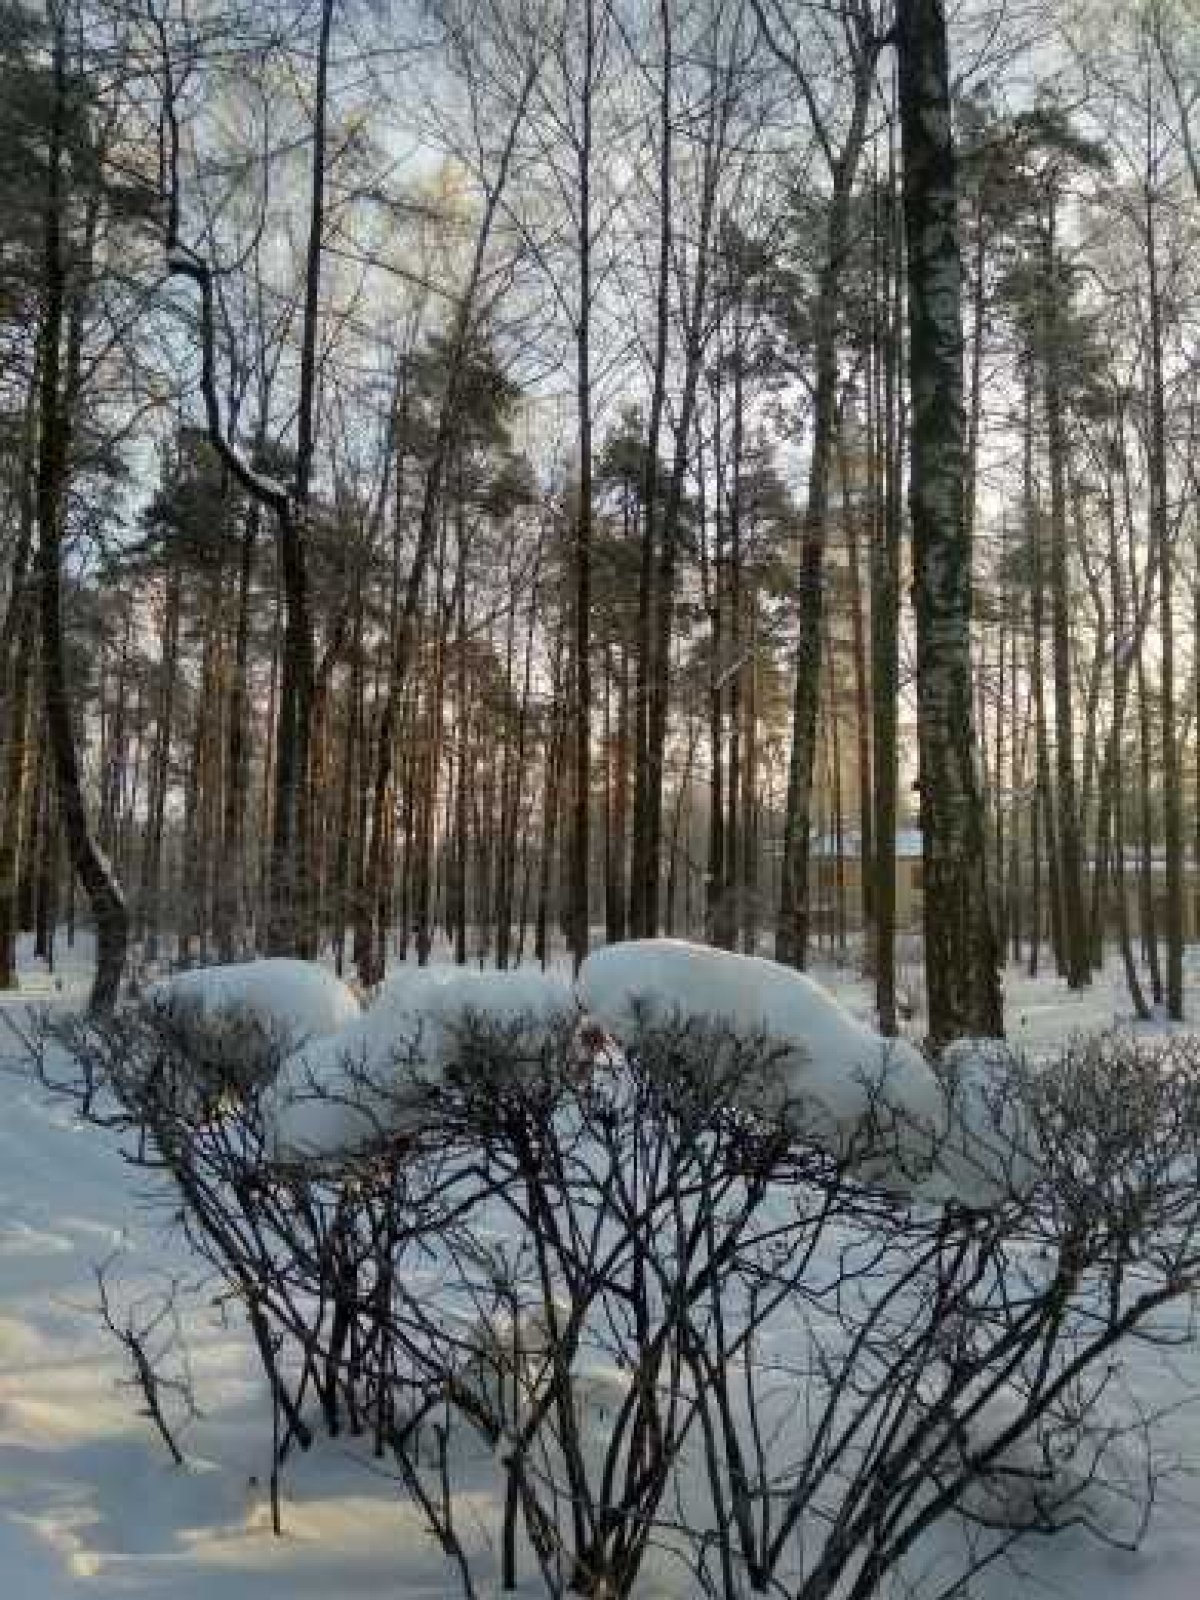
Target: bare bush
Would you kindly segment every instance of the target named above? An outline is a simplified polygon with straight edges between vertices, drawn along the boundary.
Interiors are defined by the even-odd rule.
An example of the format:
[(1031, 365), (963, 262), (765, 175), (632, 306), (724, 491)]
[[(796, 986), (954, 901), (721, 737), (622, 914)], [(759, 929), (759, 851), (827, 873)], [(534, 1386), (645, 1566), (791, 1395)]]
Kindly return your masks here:
[(197, 1417), (194, 1387), (178, 1310), (181, 1284), (174, 1278), (158, 1291), (141, 1292), (118, 1307), (110, 1282), (111, 1260), (95, 1267), (98, 1296), (98, 1310), (104, 1326), (125, 1352), (131, 1372), (129, 1381), (142, 1395), (145, 1416), (151, 1421), (176, 1467), (185, 1461), (177, 1438), (181, 1427)]
[[(199, 1117), (186, 1054), (162, 1017), (143, 1012), (73, 1025), (65, 1041), (145, 1132), (144, 1158), (168, 1169), (181, 1189), (190, 1236), (244, 1307), (274, 1394), (273, 1460), (312, 1440), (315, 1423), (370, 1435), (376, 1452), (392, 1456), (469, 1591), (491, 1560), (509, 1590), (534, 1565), (550, 1595), (629, 1596), (649, 1560), (685, 1564), (702, 1594), (865, 1599), (912, 1560), (933, 1528), (958, 1530), (962, 1576), (1001, 1557), (1019, 1537), (1076, 1524), (1130, 1545), (1140, 1538), (1154, 1491), (1153, 1431), (1122, 1379), (1123, 1342), (1188, 1338), (1200, 1252), (1200, 1049), (1175, 1039), (1152, 1051), (1115, 1036), (1077, 1044), (1041, 1075), (1004, 1056), (991, 1061), (980, 1159), (997, 1194), (993, 1204), (935, 1203), (904, 1152), (895, 1115), (871, 1115), (837, 1147), (746, 1110), (743, 1087), (772, 1071), (765, 1043), (682, 1022), (643, 1027), (635, 1047), (585, 1078), (566, 1030), (498, 1029), (479, 1016), (464, 1025), (452, 1065), (427, 1083), (419, 1118), (406, 1095), (402, 1133), (389, 1129), (387, 1074), (360, 1082), (351, 1061), (341, 1090), (371, 1104), (374, 1131), (353, 1150), (285, 1161), (272, 1159), (260, 1092), (252, 1083)], [(455, 1521), (456, 1492), (471, 1437), (482, 1440), (502, 1513), (495, 1552), (472, 1548)], [(1020, 1182), (996, 1183), (1007, 1132)], [(970, 1163), (970, 1125), (956, 1126), (954, 1161)], [(396, 1045), (409, 1082), (419, 1040)], [(952, 1063), (946, 1103), (959, 1093)]]

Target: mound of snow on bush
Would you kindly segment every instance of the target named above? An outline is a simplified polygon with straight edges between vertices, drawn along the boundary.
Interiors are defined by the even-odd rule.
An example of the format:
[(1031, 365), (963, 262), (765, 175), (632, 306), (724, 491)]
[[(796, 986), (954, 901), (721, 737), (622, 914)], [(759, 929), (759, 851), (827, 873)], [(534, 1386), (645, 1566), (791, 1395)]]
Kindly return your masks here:
[(299, 1049), (283, 1064), (268, 1109), (268, 1133), (277, 1157), (328, 1156), (349, 1152), (384, 1131), (409, 1131), (423, 1121), (428, 1096), (458, 1058), (465, 1032), (483, 1026), (503, 1035), (511, 1061), (536, 1057), (548, 1041), (573, 1020), (576, 1008), (572, 989), (560, 979), (540, 972), (492, 971), (453, 967), (404, 968), (385, 984), (369, 1009), (337, 1034)]
[(855, 1019), (812, 977), (771, 961), (677, 940), (635, 940), (598, 950), (583, 963), (577, 984), (581, 1005), (623, 1045), (634, 1044), (641, 1026), (704, 1023), (744, 1041), (761, 1038), (765, 1049), (762, 1069), (735, 1087), (746, 1108), (839, 1152), (861, 1147), (867, 1119), (879, 1134), (861, 1166), (873, 1179), (931, 1200), (957, 1199), (976, 1206), (992, 1205), (1009, 1187), (1006, 1129), (992, 1125), (990, 1155), (979, 1161), (974, 1152), (974, 1121), (986, 1124), (988, 1107), (980, 1085), (989, 1076), (989, 1057), (977, 1042), (958, 1059), (955, 1093), (948, 1090), (914, 1045), (884, 1037)]
[(907, 1042), (888, 1040), (854, 1019), (820, 984), (804, 974), (774, 962), (672, 939), (633, 941), (600, 949), (588, 958), (580, 971), (579, 992), (584, 1009), (625, 1046), (633, 1042), (642, 1023), (657, 1025), (698, 1021), (725, 1029), (743, 1041), (760, 1035), (775, 1058), (768, 1080), (756, 1090), (768, 1098), (753, 1108), (759, 1112), (798, 1119), (798, 1128), (809, 1132), (811, 1116), (838, 1127), (857, 1126), (869, 1109), (870, 1096), (886, 1088), (889, 1105), (925, 1123), (937, 1118), (942, 1101), (936, 1078), (920, 1053)]
[(331, 972), (313, 962), (290, 958), (266, 958), (242, 963), (198, 968), (157, 982), (146, 991), (145, 1000), (182, 1016), (212, 1021), (220, 1017), (247, 1018), (286, 1034), (294, 1042), (335, 1033), (362, 1012), (354, 992)]

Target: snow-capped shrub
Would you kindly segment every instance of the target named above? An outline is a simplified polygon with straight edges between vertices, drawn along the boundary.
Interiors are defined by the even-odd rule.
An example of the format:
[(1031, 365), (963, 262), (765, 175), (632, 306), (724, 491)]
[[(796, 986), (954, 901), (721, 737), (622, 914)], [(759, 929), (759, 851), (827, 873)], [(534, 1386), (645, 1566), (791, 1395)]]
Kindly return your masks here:
[(435, 1117), (436, 1093), (456, 1071), (495, 1075), (501, 1085), (526, 1079), (574, 1028), (576, 1009), (572, 991), (560, 978), (538, 972), (503, 972), (451, 967), (404, 969), (385, 984), (369, 1009), (341, 1031), (299, 1049), (286, 1060), (265, 1108), (270, 1145), (279, 1157), (326, 1157), (349, 1153), (383, 1134), (410, 1133)]
[[(574, 1074), (568, 989), (529, 991), (481, 980), (422, 979), (378, 1013), (434, 1025), (414, 1057), (434, 1067), (409, 1133), (307, 1160), (276, 1161), (255, 1093), (208, 1120), (157, 1087), (186, 1079), (187, 1036), (150, 1012), (76, 1021), (61, 1035), (92, 1077), (110, 1081), (145, 1140), (146, 1160), (176, 1176), (189, 1235), (244, 1309), (267, 1374), (279, 1457), (314, 1434), (314, 1401), (327, 1429), (365, 1432), (394, 1463), (467, 1583), (629, 1595), (657, 1550), (716, 1593), (873, 1594), (914, 1581), (907, 1564), (932, 1526), (967, 1526), (967, 1571), (1024, 1533), (1083, 1523), (1107, 1538), (1135, 1542), (1153, 1475), (1153, 1429), (1113, 1395), (1123, 1339), (1179, 1336), (1168, 1311), (1200, 1290), (1200, 1044), (1171, 1038), (1146, 1049), (1116, 1036), (1079, 1043), (1036, 1074), (991, 1042), (959, 1045), (932, 1071), (943, 1135), (925, 1179), (905, 1183), (921, 1099), (888, 1098), (883, 1045), (803, 985), (752, 969), (758, 991), (714, 968), (690, 1012), (675, 1003), (686, 983), (648, 992), (598, 960), (584, 979), (589, 1011), (621, 1040), (607, 1071), (582, 1084)], [(473, 1547), (455, 1517), (466, 1464), (491, 1473), (499, 1534)], [(838, 1087), (832, 1063), (858, 1070), (873, 1052), (882, 1077)], [(928, 1088), (911, 1061), (898, 1082)]]
[[(953, 1199), (978, 1208), (996, 1203), (1035, 1175), (1024, 1124), (1014, 1108), (1016, 1063), (1000, 1042), (978, 1041), (956, 1047), (940, 1075), (908, 1041), (886, 1038), (852, 1017), (814, 978), (777, 963), (677, 940), (637, 940), (597, 950), (582, 964), (578, 986), (584, 1010), (625, 1046), (650, 1031), (697, 1025), (714, 1035), (694, 1059), (723, 1078), (722, 1093), (746, 1110), (858, 1162), (864, 1178), (934, 1202)], [(721, 1064), (718, 1038), (751, 1046), (752, 1061)]]
[(161, 980), (145, 992), (144, 1000), (186, 1018), (193, 1015), (207, 1019), (222, 1015), (251, 1016), (284, 1032), (295, 1042), (334, 1034), (359, 1014), (362, 1007), (348, 985), (319, 963), (285, 957), (273, 957), (238, 963), (198, 968)]
[(182, 1045), (192, 1058), (197, 1078), (244, 1091), (270, 1080), (281, 1058), (303, 1042), (335, 1034), (362, 1013), (353, 991), (332, 973), (315, 963), (291, 958), (270, 958), (196, 969), (156, 982), (137, 1001), (182, 1034)]

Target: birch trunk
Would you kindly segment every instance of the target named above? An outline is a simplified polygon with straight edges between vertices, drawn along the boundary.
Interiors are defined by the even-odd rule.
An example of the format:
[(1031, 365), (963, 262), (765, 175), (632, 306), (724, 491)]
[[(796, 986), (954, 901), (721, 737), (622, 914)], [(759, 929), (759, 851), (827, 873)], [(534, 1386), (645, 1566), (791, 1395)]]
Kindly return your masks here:
[(910, 487), (916, 624), (920, 811), (923, 837), (925, 958), (930, 1037), (939, 1045), (963, 1034), (999, 1035), (1004, 1028), (986, 869), (985, 836), (973, 712), (970, 644), (971, 552), (964, 507), (965, 476), (962, 305), (955, 158), (950, 115), (945, 17), (942, 0), (902, 0), (896, 13), (910, 341), (909, 374), (911, 405)]

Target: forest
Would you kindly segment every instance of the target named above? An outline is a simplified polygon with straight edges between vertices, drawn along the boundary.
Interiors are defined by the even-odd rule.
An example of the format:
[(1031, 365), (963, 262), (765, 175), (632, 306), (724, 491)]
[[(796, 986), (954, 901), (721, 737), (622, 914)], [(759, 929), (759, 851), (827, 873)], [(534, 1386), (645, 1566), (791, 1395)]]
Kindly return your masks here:
[(129, 1597), (673, 1600), (1173, 1600), (1195, 1592), (1200, 1527), (1200, 0), (168, 0), (0, 0), (0, 1585), (6, 1600)]
[(404, 959), (541, 964), (631, 936), (679, 934), (805, 967), (817, 954), (870, 973), (880, 1028), (893, 1033), (923, 964), (930, 1037), (1000, 1033), (1003, 964), (1059, 974), (1075, 990), (1118, 955), (1136, 1014), (1184, 1015), (1184, 949), (1200, 918), (1200, 346), (1200, 26), (1191, 0), (968, 0), (948, 17), (940, 0), (413, 0), (6, 0), (0, 32), (0, 986), (16, 987), (19, 934), (47, 961), (86, 923), (99, 939), (94, 1003), (103, 1011), (125, 975), (264, 954), (329, 957), (366, 991)]

